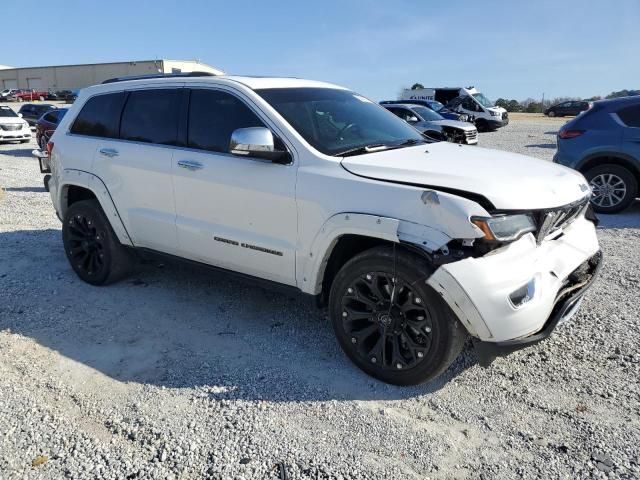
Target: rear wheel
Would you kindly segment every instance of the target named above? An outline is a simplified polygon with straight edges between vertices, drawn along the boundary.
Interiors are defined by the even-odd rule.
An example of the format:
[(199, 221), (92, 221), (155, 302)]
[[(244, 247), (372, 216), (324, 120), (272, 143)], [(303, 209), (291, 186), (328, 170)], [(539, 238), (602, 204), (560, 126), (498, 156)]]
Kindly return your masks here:
[(86, 282), (95, 285), (104, 285), (119, 280), (127, 274), (134, 259), (127, 249), (120, 244), (97, 200), (84, 200), (73, 204), (68, 208), (63, 222), (62, 235), (66, 255), (73, 269), (80, 278)]
[(591, 169), (584, 174), (588, 181), (593, 192), (591, 202), (595, 211), (601, 213), (617, 213), (627, 208), (637, 196), (638, 192), (638, 186), (637, 181), (633, 174), (628, 170), (621, 166), (613, 164), (604, 164)]
[(556, 115), (556, 113), (552, 110), (548, 112), (548, 116), (551, 117), (555, 117)]
[(418, 384), (434, 378), (444, 371), (458, 355), (462, 348), (466, 337), (466, 332), (441, 298), (426, 282), (432, 272), (424, 258), (398, 249), (395, 261), (393, 249), (388, 247), (377, 247), (358, 255), (345, 264), (336, 276), (331, 289), (329, 305), (334, 331), (343, 350), (356, 365), (370, 375), (385, 382), (400, 385)]

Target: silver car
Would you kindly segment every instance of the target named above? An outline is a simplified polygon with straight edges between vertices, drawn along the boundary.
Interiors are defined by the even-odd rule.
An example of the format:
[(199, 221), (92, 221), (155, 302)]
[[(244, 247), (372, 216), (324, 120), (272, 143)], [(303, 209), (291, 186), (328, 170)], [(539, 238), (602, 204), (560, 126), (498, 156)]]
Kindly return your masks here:
[(472, 123), (446, 119), (436, 112), (421, 105), (398, 103), (396, 104), (383, 104), (384, 107), (413, 126), (422, 133), (434, 139), (439, 140), (471, 145), (478, 143), (478, 135), (477, 128)]

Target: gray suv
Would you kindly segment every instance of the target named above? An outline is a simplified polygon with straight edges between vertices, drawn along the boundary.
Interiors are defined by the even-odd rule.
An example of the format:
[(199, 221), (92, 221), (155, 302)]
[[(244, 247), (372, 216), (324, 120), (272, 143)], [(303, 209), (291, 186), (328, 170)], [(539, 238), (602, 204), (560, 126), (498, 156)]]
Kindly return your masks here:
[(558, 150), (554, 157), (554, 162), (576, 169), (585, 175), (593, 192), (591, 202), (596, 211), (602, 213), (617, 213), (628, 207), (638, 195), (638, 185), (640, 181), (640, 96), (635, 96), (595, 102), (592, 108), (565, 124), (558, 132), (557, 141)]

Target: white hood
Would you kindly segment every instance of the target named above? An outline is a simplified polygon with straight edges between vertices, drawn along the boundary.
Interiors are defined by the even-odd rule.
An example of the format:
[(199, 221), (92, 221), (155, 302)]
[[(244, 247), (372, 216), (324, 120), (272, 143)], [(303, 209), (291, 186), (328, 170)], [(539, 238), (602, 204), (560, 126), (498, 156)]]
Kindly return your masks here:
[(586, 180), (576, 171), (549, 162), (518, 154), (472, 146), (457, 145), (446, 142), (435, 143), (344, 158), (341, 163), (349, 172), (361, 176), (381, 180), (423, 185), (436, 189), (453, 189), (483, 195), (498, 209), (511, 210), (533, 210), (559, 207), (582, 199), (589, 191)]

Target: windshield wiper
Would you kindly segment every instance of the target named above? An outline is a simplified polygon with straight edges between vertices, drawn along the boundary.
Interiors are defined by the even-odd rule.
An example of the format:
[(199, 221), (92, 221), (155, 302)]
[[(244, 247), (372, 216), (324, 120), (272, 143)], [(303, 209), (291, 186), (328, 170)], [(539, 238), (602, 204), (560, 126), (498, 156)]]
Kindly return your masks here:
[(391, 146), (383, 144), (373, 144), (357, 147), (340, 152), (334, 154), (334, 156), (349, 156), (367, 153), (371, 153), (388, 149)]
[(421, 143), (427, 143), (426, 140), (418, 139), (408, 139), (399, 143), (387, 144), (373, 144), (354, 148), (334, 154), (334, 156), (341, 156), (343, 157), (368, 153), (372, 153), (380, 151), (401, 148), (407, 146), (415, 145)]

